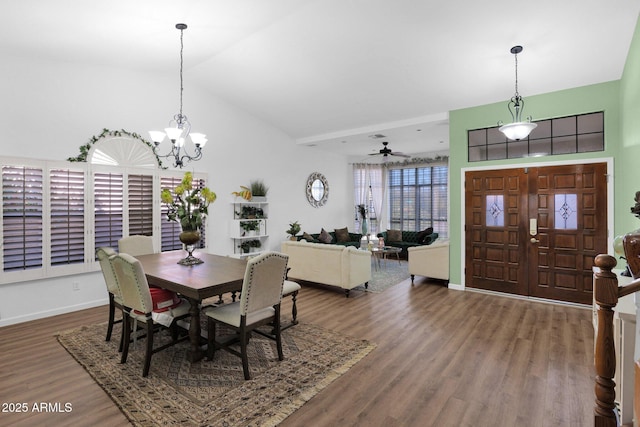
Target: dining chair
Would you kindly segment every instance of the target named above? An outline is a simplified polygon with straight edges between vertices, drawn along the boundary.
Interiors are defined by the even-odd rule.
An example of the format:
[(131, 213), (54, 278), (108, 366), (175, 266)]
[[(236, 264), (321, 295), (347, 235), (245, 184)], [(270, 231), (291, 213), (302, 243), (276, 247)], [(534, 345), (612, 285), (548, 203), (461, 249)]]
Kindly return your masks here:
[[(140, 261), (126, 253), (121, 253), (109, 258), (121, 289), (123, 304), (125, 308), (124, 324), (123, 328), (125, 332), (121, 363), (126, 363), (131, 339), (132, 323), (142, 323), (146, 333), (146, 349), (142, 376), (146, 377), (149, 372), (152, 354), (167, 348), (189, 338), (187, 334), (179, 338), (177, 321), (189, 316), (189, 303), (183, 299), (180, 304), (168, 310), (154, 311), (154, 305), (148, 283)], [(168, 327), (171, 333), (171, 341), (154, 349), (153, 341), (154, 333), (161, 330), (163, 326)]]
[(282, 330), (284, 330), (297, 324), (298, 324), (297, 315), (297, 297), (301, 287), (298, 283), (290, 280), (288, 280), (288, 273), (290, 269), (289, 266), (286, 270), (286, 274), (285, 279), (283, 285), (283, 289), (282, 293), (283, 297), (287, 296), (291, 296), (292, 300), (292, 319), (290, 323), (286, 326), (282, 326)]
[[(208, 341), (207, 358), (212, 361), (216, 349), (223, 349), (241, 358), (245, 380), (251, 379), (248, 363), (247, 345), (252, 331), (275, 340), (278, 354), (278, 360), (283, 360), (280, 319), (280, 306), (288, 259), (288, 255), (270, 251), (248, 260), (244, 277), (240, 300), (226, 305), (206, 308), (204, 312), (208, 318)], [(224, 325), (236, 332), (235, 340), (216, 340), (216, 324)], [(256, 329), (260, 326), (272, 323), (273, 329), (272, 335)], [(240, 346), (240, 351), (233, 348), (238, 342)]]
[[(109, 260), (112, 257), (116, 255), (115, 250), (109, 247), (99, 247), (96, 251), (96, 255), (98, 259), (103, 275), (107, 289), (109, 298), (109, 314), (106, 338), (106, 341), (110, 341), (114, 324), (122, 322), (125, 315), (122, 300), (122, 294), (114, 271)], [(119, 345), (119, 351), (122, 351), (124, 332), (123, 328)], [(120, 319), (115, 320), (115, 315), (116, 307), (122, 315)]]
[(118, 248), (120, 253), (125, 253), (135, 256), (151, 254), (155, 253), (153, 242), (153, 238), (151, 236), (139, 235), (132, 235), (130, 236), (125, 236), (118, 240)]

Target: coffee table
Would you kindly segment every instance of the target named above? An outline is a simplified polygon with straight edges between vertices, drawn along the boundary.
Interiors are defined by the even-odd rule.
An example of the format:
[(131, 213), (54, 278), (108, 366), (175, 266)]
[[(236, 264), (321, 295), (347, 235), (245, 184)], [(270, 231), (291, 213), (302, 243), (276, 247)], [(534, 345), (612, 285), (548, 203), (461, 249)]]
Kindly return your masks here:
[(376, 260), (377, 269), (379, 269), (381, 264), (380, 259), (384, 259), (386, 267), (386, 260), (390, 254), (395, 254), (400, 265), (401, 262), (399, 257), (400, 251), (401, 253), (401, 248), (390, 246), (384, 246), (382, 247), (374, 247), (370, 249), (371, 253)]

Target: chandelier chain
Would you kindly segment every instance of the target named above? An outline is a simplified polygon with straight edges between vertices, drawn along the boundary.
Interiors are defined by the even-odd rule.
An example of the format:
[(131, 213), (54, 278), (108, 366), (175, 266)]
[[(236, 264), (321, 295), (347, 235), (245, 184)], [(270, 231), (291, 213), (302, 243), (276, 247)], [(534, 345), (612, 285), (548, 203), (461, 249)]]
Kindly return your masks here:
[(180, 38), (180, 46), (181, 44), (180, 53), (180, 70), (179, 74), (180, 78), (180, 108), (179, 115), (181, 119), (183, 116), (183, 37), (184, 29), (180, 29), (181, 33)]
[(516, 98), (519, 97), (518, 88), (518, 57), (517, 53), (514, 54), (515, 60), (515, 96)]

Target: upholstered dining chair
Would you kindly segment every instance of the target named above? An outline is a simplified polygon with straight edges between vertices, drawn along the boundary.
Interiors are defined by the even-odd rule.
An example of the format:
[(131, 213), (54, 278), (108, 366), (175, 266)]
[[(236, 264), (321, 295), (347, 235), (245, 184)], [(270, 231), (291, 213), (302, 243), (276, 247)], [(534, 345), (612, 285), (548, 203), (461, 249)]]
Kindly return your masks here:
[(153, 239), (151, 236), (139, 235), (132, 235), (130, 236), (126, 236), (118, 240), (118, 249), (120, 253), (125, 253), (135, 256), (151, 254), (155, 252), (153, 243)]
[[(131, 337), (132, 321), (143, 323), (146, 331), (146, 344), (145, 357), (142, 376), (146, 377), (149, 372), (152, 354), (174, 345), (180, 341), (188, 338), (187, 334), (179, 339), (177, 321), (189, 316), (189, 303), (183, 299), (177, 306), (168, 310), (154, 311), (152, 297), (146, 277), (140, 262), (132, 256), (126, 253), (121, 253), (109, 258), (121, 289), (123, 304), (127, 313), (124, 317), (124, 341), (121, 359), (121, 363), (126, 363)], [(154, 348), (153, 341), (154, 333), (161, 329), (161, 325), (170, 328), (172, 340), (164, 345)]]
[[(114, 271), (109, 260), (112, 257), (116, 255), (115, 250), (109, 247), (99, 247), (96, 251), (96, 255), (98, 259), (103, 275), (107, 289), (109, 298), (109, 314), (106, 338), (106, 341), (110, 341), (114, 324), (122, 322), (124, 317), (122, 298), (122, 294)], [(121, 336), (119, 347), (119, 351), (122, 351), (124, 333), (123, 329)], [(122, 315), (119, 320), (115, 320), (115, 312), (117, 308)]]
[[(204, 313), (208, 316), (208, 341), (207, 358), (212, 361), (216, 349), (223, 349), (241, 358), (245, 380), (251, 379), (248, 363), (247, 347), (251, 331), (253, 331), (269, 338), (275, 339), (279, 360), (283, 360), (280, 319), (280, 307), (282, 296), (283, 283), (285, 279), (288, 259), (288, 255), (270, 251), (253, 258), (247, 262), (240, 300), (229, 304), (205, 309)], [(216, 324), (222, 324), (234, 330), (237, 335), (235, 340), (216, 340)], [(257, 330), (258, 326), (273, 324), (273, 335)], [(240, 342), (240, 351), (230, 347)]]

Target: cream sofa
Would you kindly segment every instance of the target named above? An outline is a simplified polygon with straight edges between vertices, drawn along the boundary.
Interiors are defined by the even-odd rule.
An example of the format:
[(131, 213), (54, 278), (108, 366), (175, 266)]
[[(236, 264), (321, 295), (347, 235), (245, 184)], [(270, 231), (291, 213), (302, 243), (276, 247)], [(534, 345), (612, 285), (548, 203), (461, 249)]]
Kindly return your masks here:
[(369, 251), (359, 250), (355, 248), (329, 244), (311, 243), (303, 240), (301, 241), (284, 241), (281, 246), (281, 251), (289, 256), (288, 266), (290, 270), (288, 276), (293, 280), (297, 279), (344, 288), (347, 298), (350, 290), (364, 283), (366, 289), (371, 278), (371, 255)]
[(415, 275), (425, 276), (425, 277), (444, 280), (448, 282), (449, 278), (449, 240), (437, 240), (430, 245), (412, 247), (408, 248), (408, 266), (412, 284), (414, 280)]

